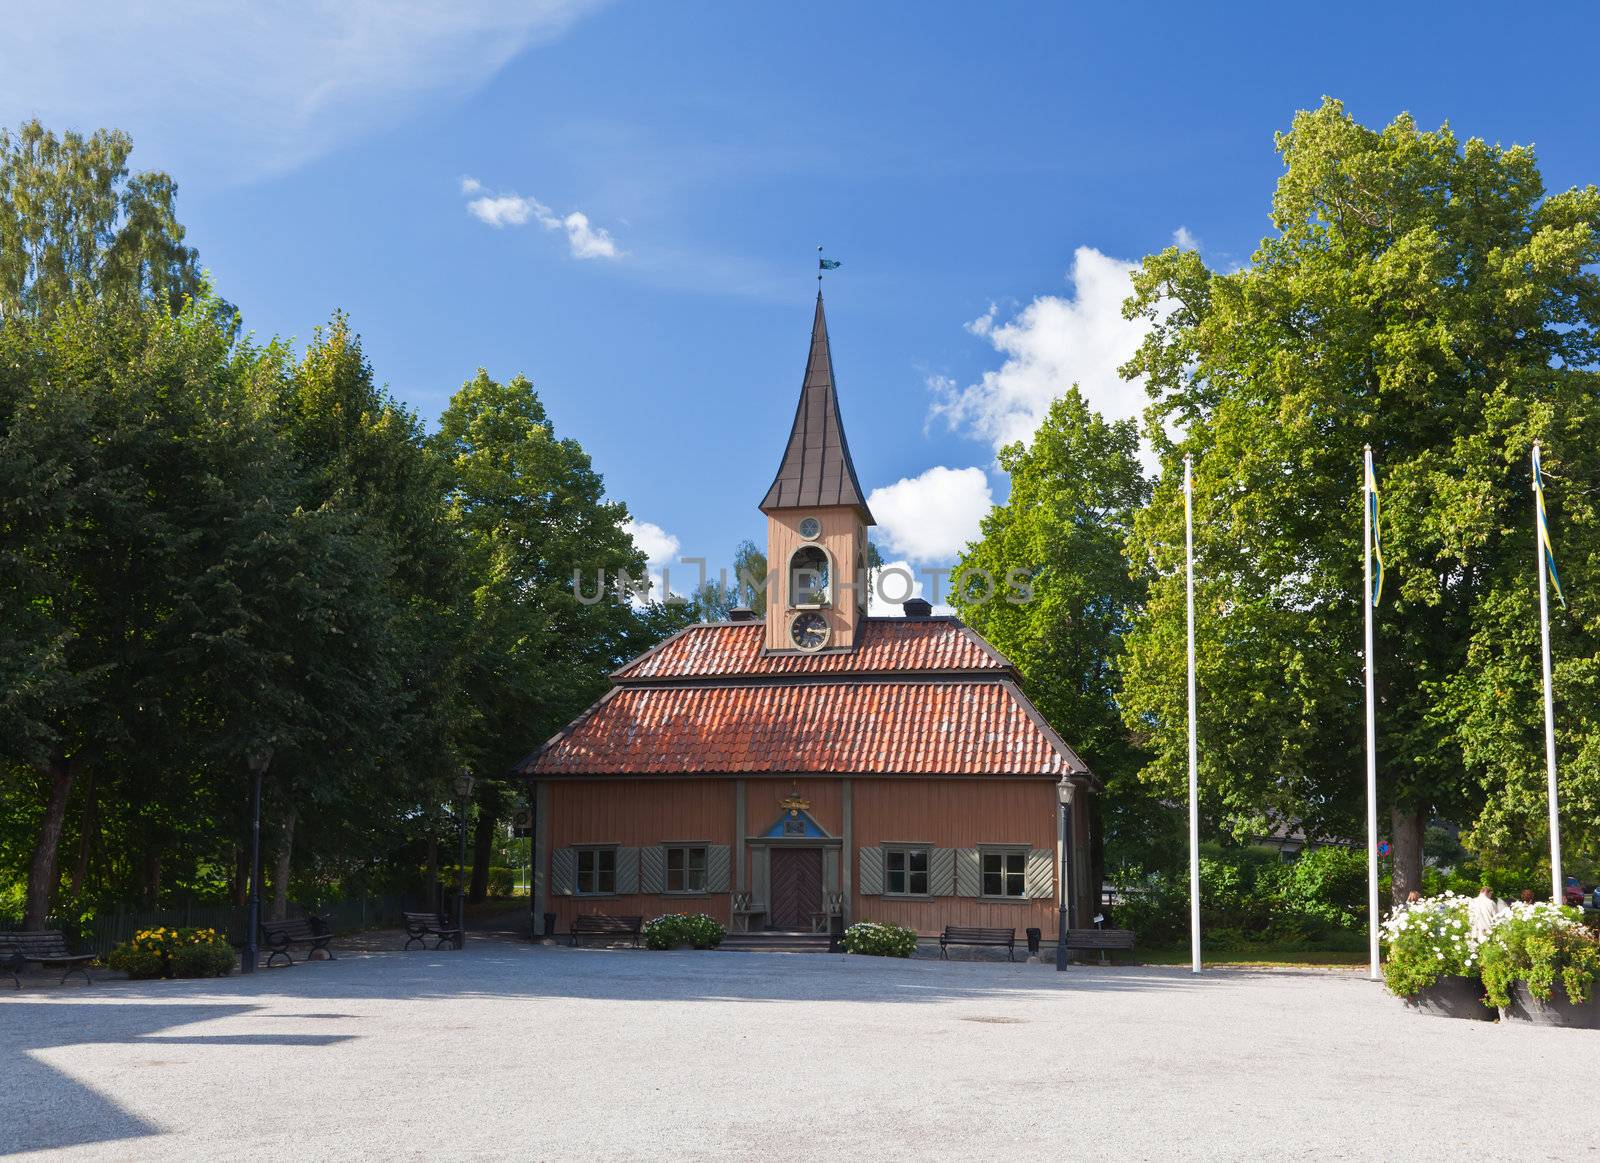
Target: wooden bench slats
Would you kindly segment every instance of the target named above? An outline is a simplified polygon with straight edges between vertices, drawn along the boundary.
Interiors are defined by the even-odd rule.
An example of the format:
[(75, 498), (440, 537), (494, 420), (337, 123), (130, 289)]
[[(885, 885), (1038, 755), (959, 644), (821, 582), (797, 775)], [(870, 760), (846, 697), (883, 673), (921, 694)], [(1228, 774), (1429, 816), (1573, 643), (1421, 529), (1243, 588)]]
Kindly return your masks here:
[(96, 959), (94, 954), (75, 954), (69, 951), (63, 932), (57, 930), (19, 932), (0, 932), (0, 972), (8, 972), (13, 978), (14, 986), (20, 990), (21, 983), (17, 970), (29, 963), (67, 966), (60, 981), (65, 982), (72, 973), (79, 973), (88, 985), (90, 981), (85, 965)]
[(1130, 930), (1107, 929), (1068, 929), (1067, 934), (1067, 947), (1094, 950), (1132, 950), (1135, 946), (1135, 934)]
[(404, 926), (408, 936), (404, 949), (409, 949), (414, 942), (419, 944), (425, 949), (427, 936), (434, 936), (438, 938), (434, 949), (442, 948), (446, 941), (451, 941), (458, 950), (463, 946), (463, 931), (442, 914), (423, 912), (402, 912)]
[(333, 934), (323, 918), (311, 915), (303, 917), (276, 921), (260, 921), (258, 925), (263, 942), (269, 950), (267, 965), (271, 967), (276, 956), (283, 956), (288, 965), (294, 962), (289, 950), (294, 945), (310, 945), (305, 960), (313, 960), (320, 951), (326, 959), (336, 959), (329, 946)]
[(1005, 947), (1008, 951), (1008, 958), (1014, 961), (1015, 929), (963, 926), (946, 926), (940, 938), (941, 957), (948, 959), (948, 946), (954, 944), (980, 946)]
[(643, 921), (643, 916), (613, 916), (602, 914), (585, 914), (573, 918), (569, 930), (571, 945), (576, 946), (581, 936), (630, 936), (635, 946), (639, 944)]

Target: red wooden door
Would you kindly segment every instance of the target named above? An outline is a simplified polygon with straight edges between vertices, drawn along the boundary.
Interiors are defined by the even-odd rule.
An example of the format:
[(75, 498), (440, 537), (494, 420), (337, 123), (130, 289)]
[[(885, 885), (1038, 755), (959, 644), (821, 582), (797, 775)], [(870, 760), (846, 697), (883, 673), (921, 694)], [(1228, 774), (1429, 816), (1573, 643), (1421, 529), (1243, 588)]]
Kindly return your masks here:
[(771, 894), (769, 925), (773, 929), (810, 930), (812, 913), (821, 909), (822, 881), (822, 853), (820, 849), (774, 847), (770, 854), (770, 872)]

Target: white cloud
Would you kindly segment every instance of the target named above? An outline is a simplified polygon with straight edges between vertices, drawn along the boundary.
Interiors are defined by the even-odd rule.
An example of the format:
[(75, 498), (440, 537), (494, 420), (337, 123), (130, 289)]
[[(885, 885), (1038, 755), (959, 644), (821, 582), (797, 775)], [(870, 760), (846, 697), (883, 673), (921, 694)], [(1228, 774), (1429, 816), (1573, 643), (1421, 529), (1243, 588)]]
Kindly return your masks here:
[(621, 253), (605, 229), (591, 226), (585, 214), (575, 211), (568, 214), (560, 223), (566, 230), (571, 251), (574, 257), (584, 259), (601, 257), (606, 258), (618, 258)]
[(1174, 232), (1172, 238), (1173, 244), (1184, 250), (1194, 250), (1198, 251), (1201, 247), (1199, 239), (1189, 231), (1187, 227), (1180, 225)]
[(135, 166), (159, 166), (194, 181), (197, 175), (223, 181), (251, 180), (291, 170), (365, 133), (399, 123), (421, 108), (460, 99), (488, 84), (502, 68), (530, 47), (556, 39), (578, 19), (600, 6), (596, 0), (498, 0), (493, 4), (440, 3), (436, 0), (289, 0), (243, 5), (233, 0), (165, 0), (161, 3), (130, 3), (126, 0), (24, 0), (9, 16), (0, 47), (0, 106), (9, 125), (35, 115), (57, 130), (114, 124), (135, 136)]
[(654, 570), (677, 561), (681, 546), (679, 538), (653, 523), (630, 520), (624, 523), (623, 528), (633, 540), (639, 551), (645, 554), (649, 566)]
[(486, 196), (471, 200), (467, 205), (468, 212), (488, 225), (499, 228), (509, 225), (521, 225), (526, 223), (536, 210), (545, 210), (537, 202), (517, 196)]
[(1074, 288), (1070, 296), (1042, 295), (1008, 321), (999, 321), (996, 305), (966, 326), (970, 332), (987, 340), (1005, 359), (999, 368), (985, 373), (979, 382), (958, 390), (947, 377), (930, 377), (929, 385), (936, 395), (933, 414), (945, 416), (952, 428), (960, 428), (998, 448), (1013, 441), (1030, 439), (1054, 400), (1076, 381), (1089, 404), (1110, 419), (1138, 417), (1147, 401), (1142, 380), (1124, 381), (1116, 371), (1134, 352), (1148, 330), (1143, 320), (1124, 320), (1120, 306), (1131, 293), (1130, 275), (1136, 264), (1105, 255), (1092, 247), (1077, 248), (1068, 278)]
[(975, 467), (955, 469), (937, 465), (914, 478), (904, 478), (894, 484), (874, 490), (868, 498), (868, 505), (879, 522), (879, 537), (889, 551), (923, 563), (953, 562), (968, 542), (978, 538), (980, 522), (994, 504), (988, 477), (983, 470)]
[[(532, 219), (547, 230), (565, 231), (571, 255), (579, 259), (607, 258), (612, 259), (622, 257), (623, 253), (605, 229), (592, 226), (586, 215), (576, 210), (562, 217), (534, 198), (513, 194), (499, 195), (485, 193), (467, 202), (467, 211), (481, 221), (495, 228), (526, 225)], [(462, 193), (470, 195), (484, 190), (482, 185), (476, 178), (466, 177), (461, 180)]]

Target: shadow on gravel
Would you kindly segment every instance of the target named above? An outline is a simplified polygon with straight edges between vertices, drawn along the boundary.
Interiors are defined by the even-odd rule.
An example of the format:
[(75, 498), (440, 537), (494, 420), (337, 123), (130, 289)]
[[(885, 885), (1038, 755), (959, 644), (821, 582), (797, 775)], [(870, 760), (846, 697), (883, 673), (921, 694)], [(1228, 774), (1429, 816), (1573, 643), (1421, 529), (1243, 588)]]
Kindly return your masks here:
[(0, 1091), (0, 1155), (162, 1134), (164, 1129), (147, 1122), (36, 1057), (34, 1052), (67, 1045), (108, 1044), (160, 1047), (179, 1045), (274, 1045), (320, 1047), (347, 1040), (349, 1035), (254, 1034), (250, 1035), (162, 1034), (168, 1030), (198, 1022), (247, 1015), (257, 1007), (250, 1004), (153, 1003), (108, 995), (105, 1003), (9, 1001), (0, 1006), (0, 1060), (5, 1063)]

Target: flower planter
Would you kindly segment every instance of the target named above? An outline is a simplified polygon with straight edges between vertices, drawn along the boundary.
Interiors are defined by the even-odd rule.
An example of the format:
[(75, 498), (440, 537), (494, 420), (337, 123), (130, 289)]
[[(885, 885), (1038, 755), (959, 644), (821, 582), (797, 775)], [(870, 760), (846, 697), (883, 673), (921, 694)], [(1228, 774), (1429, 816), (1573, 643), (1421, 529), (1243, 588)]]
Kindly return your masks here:
[(1407, 1007), (1418, 1013), (1443, 1017), (1493, 1021), (1497, 1012), (1482, 1003), (1483, 986), (1477, 977), (1451, 975), (1442, 977), (1436, 983), (1404, 1001)]
[(1587, 1029), (1600, 1029), (1600, 993), (1593, 994), (1588, 1002), (1575, 1006), (1566, 999), (1563, 988), (1557, 982), (1549, 1001), (1542, 1001), (1532, 996), (1525, 982), (1517, 982), (1511, 994), (1511, 1005), (1499, 1009), (1502, 1020), (1528, 1023), (1537, 1025)]

